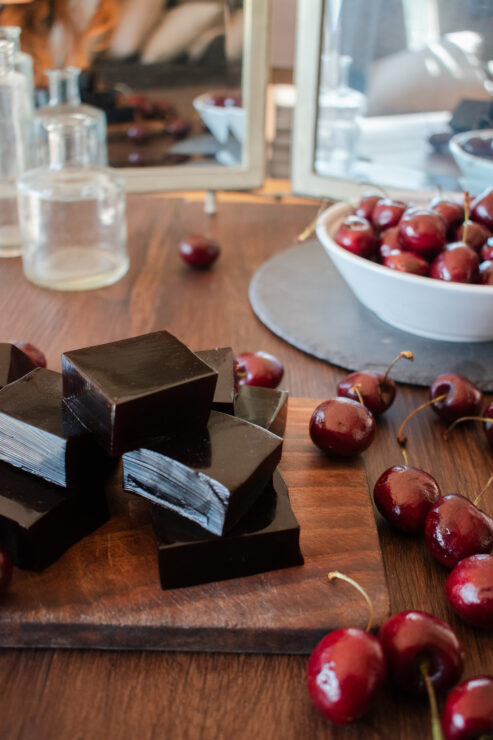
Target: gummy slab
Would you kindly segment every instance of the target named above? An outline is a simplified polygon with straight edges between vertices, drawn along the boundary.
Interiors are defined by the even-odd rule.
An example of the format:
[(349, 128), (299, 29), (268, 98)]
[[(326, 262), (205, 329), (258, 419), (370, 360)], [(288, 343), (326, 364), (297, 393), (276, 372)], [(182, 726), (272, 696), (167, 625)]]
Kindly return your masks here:
[(231, 347), (199, 351), (195, 352), (198, 357), (218, 372), (218, 376), (217, 383), (214, 395), (212, 409), (226, 413), (234, 414), (234, 401), (235, 397), (234, 380), (234, 354)]
[(223, 413), (212, 411), (207, 428), (193, 438), (189, 436), (179, 439), (164, 439), (150, 446), (126, 453), (123, 457), (123, 485), (124, 489), (141, 495), (193, 521), (207, 531), (220, 535), (232, 528), (252, 505), (268, 482), (281, 458), (282, 442), (280, 438), (257, 426)]
[(36, 366), (27, 355), (15, 346), (9, 343), (0, 343), (0, 388), (21, 378), (32, 370), (36, 368)]
[(0, 463), (0, 540), (10, 554), (15, 565), (20, 568), (32, 570), (42, 570), (56, 560), (73, 544), (103, 524), (109, 518), (103, 489), (94, 486), (90, 489), (69, 489), (56, 486)]
[(218, 374), (172, 335), (164, 330), (129, 339), (77, 350), (62, 354), (63, 390), (64, 402), (109, 454), (116, 455), (137, 447), (146, 440), (179, 430), (192, 430), (207, 424)]
[(51, 370), (36, 368), (19, 380), (0, 389), (0, 459), (57, 485), (65, 487), (76, 487), (89, 479), (93, 482), (100, 480), (107, 467), (108, 460), (103, 452), (84, 428), (62, 404), (62, 375)]
[(240, 385), (235, 402), (235, 415), (245, 420), (260, 426), (279, 436), (284, 436), (287, 416), (288, 398), (288, 392), (281, 389), (275, 389), (244, 385)]
[(163, 589), (182, 587), (240, 577), (303, 564), (303, 558), (299, 545), (300, 528), (290, 505), (287, 486), (277, 468), (273, 477), (251, 509), (229, 533), (222, 537), (214, 537), (186, 520), (157, 506), (151, 506), (151, 516), (158, 553), (160, 580)]

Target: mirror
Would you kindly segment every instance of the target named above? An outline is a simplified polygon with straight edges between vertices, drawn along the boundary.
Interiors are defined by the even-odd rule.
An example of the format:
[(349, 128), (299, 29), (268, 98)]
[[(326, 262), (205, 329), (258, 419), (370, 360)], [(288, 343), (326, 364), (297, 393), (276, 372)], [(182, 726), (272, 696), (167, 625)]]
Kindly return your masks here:
[[(461, 131), (493, 126), (493, 109), (491, 105), (493, 60), (493, 5), (475, 0), (373, 0), (313, 0), (309, 3), (299, 2), (296, 71), (297, 100), (293, 150), (293, 186), (297, 193), (340, 198), (354, 198), (362, 192), (360, 183), (380, 185), (407, 199), (435, 194), (437, 190), (477, 192), (484, 185), (477, 171), (472, 172), (463, 167), (450, 139)], [(493, 161), (489, 181), (493, 176)]]
[[(92, 0), (88, 2), (53, 2), (49, 0), (32, 0), (26, 3), (3, 6), (0, 23), (6, 25), (21, 25), (21, 47), (34, 56), (37, 87), (47, 84), (43, 69), (73, 65), (83, 68), (81, 91), (83, 102), (103, 108), (107, 118), (108, 163), (126, 177), (127, 190), (137, 192), (156, 190), (251, 188), (262, 184), (264, 176), (264, 103), (268, 72), (267, 45), (270, 14), (270, 0)], [(38, 90), (40, 102), (46, 102), (43, 92)]]

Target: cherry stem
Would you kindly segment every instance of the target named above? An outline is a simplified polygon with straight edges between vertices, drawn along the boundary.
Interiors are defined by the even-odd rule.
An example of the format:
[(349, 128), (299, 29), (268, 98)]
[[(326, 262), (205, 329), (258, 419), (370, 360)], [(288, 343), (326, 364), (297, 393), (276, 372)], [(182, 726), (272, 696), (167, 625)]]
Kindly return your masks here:
[(467, 244), (466, 240), (468, 227), (469, 213), (469, 195), (468, 191), (464, 191), (464, 227), (462, 237), (462, 241)]
[(373, 606), (370, 598), (368, 594), (363, 587), (350, 577), (338, 571), (333, 571), (328, 574), (328, 578), (330, 582), (334, 579), (339, 579), (344, 581), (350, 584), (358, 590), (362, 594), (366, 601), (368, 605), (369, 609), (369, 617), (367, 625), (365, 629), (366, 633), (370, 631), (373, 624)]
[(381, 385), (385, 387), (387, 380), (388, 376), (391, 370), (398, 361), (402, 358), (412, 361), (414, 361), (414, 356), (412, 351), (401, 351), (399, 355), (394, 358), (388, 367), (386, 371)]
[(356, 395), (357, 395), (359, 403), (364, 406), (364, 402), (363, 397), (361, 391), (361, 387), (358, 383), (350, 390), (353, 390)]
[(424, 661), (420, 666), (420, 671), (424, 679), (429, 701), (431, 713), (432, 737), (433, 740), (444, 740), (444, 736), (442, 730), (434, 688), (428, 673), (428, 664)]
[(409, 414), (404, 420), (400, 426), (397, 435), (397, 440), (401, 446), (401, 447), (405, 445), (408, 439), (402, 434), (404, 426), (406, 425), (408, 421), (420, 411), (428, 406), (441, 401), (445, 399), (449, 395), (445, 393), (427, 401), (420, 405)]
[(309, 238), (315, 230), (318, 219), (323, 210), (326, 208), (329, 202), (328, 200), (324, 200), (320, 205), (315, 217), (301, 233), (297, 236), (297, 241), (302, 242)]
[(456, 425), (465, 421), (480, 421), (486, 423), (493, 423), (493, 418), (488, 417), (470, 416), (465, 416), (455, 420), (445, 431), (443, 434), (443, 438), (446, 442), (450, 433)]
[(401, 449), (403, 456), (405, 465), (408, 466), (408, 457), (406, 449), (402, 445)]
[(480, 499), (493, 481), (493, 475), (490, 477), (485, 485), (473, 502), (474, 505), (477, 506)]

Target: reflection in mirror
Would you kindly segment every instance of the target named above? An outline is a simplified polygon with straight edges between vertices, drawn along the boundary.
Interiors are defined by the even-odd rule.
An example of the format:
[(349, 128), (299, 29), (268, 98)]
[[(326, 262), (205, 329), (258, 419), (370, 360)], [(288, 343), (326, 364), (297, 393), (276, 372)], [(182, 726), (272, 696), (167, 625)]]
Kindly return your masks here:
[(21, 47), (33, 57), (38, 104), (49, 103), (45, 70), (73, 66), (82, 68), (81, 89), (82, 102), (104, 110), (107, 119), (108, 161), (114, 167), (200, 166), (209, 165), (232, 167), (242, 165), (246, 120), (241, 88), (244, 44), (244, 0), (75, 0), (29, 0), (25, 2), (1, 5), (0, 24), (21, 26)]
[[(461, 190), (469, 186), (448, 150), (448, 141), (456, 131), (493, 125), (493, 118), (490, 104), (493, 87), (490, 79), (493, 54), (493, 4), (473, 0), (383, 0), (325, 0), (323, 7), (313, 169), (320, 176), (376, 183), (390, 187), (423, 190), (441, 187), (447, 190)], [(476, 101), (476, 107), (463, 101)]]

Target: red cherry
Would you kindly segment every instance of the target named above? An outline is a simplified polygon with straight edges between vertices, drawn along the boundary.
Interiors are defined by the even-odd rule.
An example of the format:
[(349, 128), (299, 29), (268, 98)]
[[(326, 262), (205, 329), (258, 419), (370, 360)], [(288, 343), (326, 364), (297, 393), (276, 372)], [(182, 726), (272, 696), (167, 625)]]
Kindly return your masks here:
[(168, 123), (165, 127), (165, 133), (171, 136), (176, 139), (181, 139), (185, 138), (189, 135), (191, 128), (190, 121), (178, 118), (175, 118)]
[(382, 199), (380, 194), (367, 193), (362, 196), (358, 205), (355, 210), (355, 215), (366, 219), (370, 222), (373, 210), (377, 202)]
[(493, 229), (493, 187), (488, 187), (471, 202), (471, 218), (475, 221), (485, 226), (489, 229)]
[(430, 267), (430, 277), (450, 282), (470, 283), (477, 282), (479, 278), (479, 258), (475, 251), (462, 242), (455, 242), (448, 245), (445, 250), (435, 258)]
[(337, 230), (334, 237), (334, 241), (340, 246), (349, 251), (361, 257), (368, 258), (372, 256), (375, 252), (377, 244), (377, 240), (374, 232), (370, 224), (366, 219), (353, 215), (346, 218)]
[(482, 260), (493, 260), (493, 237), (490, 237), (486, 242), (481, 248), (480, 256)]
[(379, 254), (382, 259), (386, 256), (392, 253), (401, 251), (398, 236), (398, 227), (396, 226), (387, 229), (383, 231), (380, 237)]
[(23, 351), (31, 360), (36, 365), (43, 368), (47, 368), (47, 361), (45, 356), (43, 352), (38, 348), (34, 345), (28, 342), (16, 340), (12, 340), (10, 343), (14, 345), (19, 349)]
[(479, 282), (484, 285), (493, 285), (493, 259), (489, 259), (491, 260), (486, 260), (480, 263), (479, 268)]
[(425, 542), (432, 555), (441, 563), (447, 567), (452, 568), (462, 559), (475, 554), (488, 553), (493, 549), (493, 520), (464, 496), (457, 494), (449, 494), (440, 499), (428, 512), (425, 523)]
[(238, 385), (250, 385), (271, 388), (275, 388), (279, 385), (284, 373), (284, 367), (278, 358), (271, 354), (262, 351), (258, 351), (253, 353), (248, 352), (237, 355), (234, 362), (235, 375)]
[(323, 638), (313, 651), (309, 660), (307, 682), (310, 698), (322, 716), (337, 725), (346, 725), (362, 716), (368, 709), (382, 685), (385, 677), (385, 660), (379, 640), (369, 633), (355, 628), (348, 628), (334, 631)]
[(148, 141), (154, 136), (155, 132), (151, 126), (143, 123), (131, 125), (127, 130), (127, 137), (131, 140), (137, 143), (143, 143)]
[(445, 422), (450, 423), (464, 416), (478, 416), (481, 410), (483, 399), (481, 391), (472, 382), (462, 375), (449, 373), (438, 376), (432, 383), (430, 387), (430, 399), (434, 399), (446, 393), (445, 398), (432, 404), (432, 407), (435, 413)]
[(492, 236), (491, 231), (484, 226), (471, 220), (467, 220), (463, 224), (459, 226), (455, 233), (455, 240), (457, 241), (464, 242), (472, 249), (476, 252), (479, 252), (487, 241)]
[(447, 623), (427, 613), (418, 611), (405, 611), (392, 616), (381, 626), (378, 635), (384, 651), (391, 679), (406, 691), (423, 695), (427, 689), (421, 667), (426, 666), (426, 671), (433, 686), (438, 690), (447, 688), (457, 682), (463, 672), (464, 656), (462, 647), (455, 634)]
[(371, 221), (375, 228), (382, 231), (398, 225), (402, 216), (408, 206), (402, 201), (396, 200), (389, 198), (381, 198), (376, 204), (372, 212)]
[(211, 266), (214, 261), (219, 257), (220, 249), (218, 243), (214, 240), (199, 234), (190, 234), (179, 244), (179, 253), (183, 260), (192, 267), (196, 269), (205, 269)]
[(224, 107), (228, 108), (235, 107), (241, 107), (242, 103), (241, 95), (230, 94), (219, 94), (212, 96), (208, 99), (209, 104), (213, 105), (217, 107)]
[(464, 219), (464, 206), (457, 202), (449, 199), (438, 197), (430, 201), (430, 209), (435, 211), (440, 214), (445, 221), (447, 229), (459, 225)]
[(9, 585), (12, 578), (13, 566), (11, 558), (8, 552), (0, 545), (0, 596), (6, 590)]
[(477, 740), (493, 733), (493, 676), (478, 676), (462, 683), (453, 689), (447, 698), (442, 712), (441, 719), (445, 740)]
[(425, 258), (412, 252), (406, 252), (395, 250), (383, 258), (382, 264), (386, 267), (401, 272), (423, 276), (427, 276), (430, 270), (430, 266)]
[(398, 529), (412, 533), (423, 532), (426, 516), (429, 510), (440, 498), (441, 494), (440, 489), (435, 479), (425, 471), (406, 465), (397, 465), (387, 469), (378, 479), (375, 484), (373, 494), (375, 503), (380, 513), (390, 524)]
[(478, 627), (493, 629), (493, 554), (476, 554), (461, 560), (450, 573), (445, 584), (445, 594), (450, 604), (459, 617), (469, 624)]
[(433, 257), (444, 248), (446, 238), (446, 226), (442, 217), (434, 211), (420, 208), (409, 208), (403, 215), (399, 223), (399, 238), (403, 250), (415, 252), (428, 259)]
[(374, 371), (359, 371), (350, 374), (340, 381), (337, 387), (337, 395), (362, 402), (371, 412), (375, 416), (382, 414), (392, 405), (396, 392), (396, 386), (389, 374), (394, 365), (402, 358), (414, 361), (414, 357), (411, 351), (403, 351), (392, 360), (385, 373)]
[(336, 457), (352, 457), (367, 449), (373, 440), (375, 433), (375, 421), (373, 416), (367, 408), (361, 404), (348, 398), (338, 397), (322, 402), (314, 411), (310, 420), (309, 429), (310, 436), (315, 445), (325, 452)]

